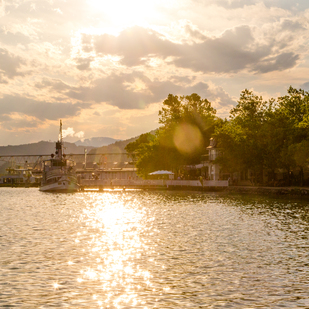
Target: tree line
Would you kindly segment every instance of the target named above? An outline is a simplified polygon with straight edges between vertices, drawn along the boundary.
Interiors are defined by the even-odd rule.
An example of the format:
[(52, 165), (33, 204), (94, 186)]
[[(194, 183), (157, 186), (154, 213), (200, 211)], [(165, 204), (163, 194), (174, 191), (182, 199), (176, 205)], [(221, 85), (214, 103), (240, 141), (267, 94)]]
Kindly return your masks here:
[(202, 161), (202, 156), (207, 153), (206, 148), (211, 137), (216, 139), (218, 148), (222, 149), (221, 156), (216, 159), (225, 173), (232, 173), (250, 170), (258, 182), (263, 183), (263, 171), (267, 171), (270, 180), (274, 177), (275, 171), (280, 170), (286, 172), (288, 182), (295, 181), (297, 171), (297, 180), (300, 185), (304, 185), (304, 169), (308, 166), (309, 150), (309, 93), (301, 89), (296, 89), (290, 86), (285, 96), (266, 100), (247, 89), (242, 91), (235, 107), (231, 109), (229, 117), (224, 120), (216, 116), (216, 111), (207, 99), (203, 99), (196, 93), (185, 96), (169, 95), (163, 102), (162, 108), (159, 112), (159, 121), (161, 125), (155, 134), (146, 133), (141, 135), (137, 140), (127, 145), (126, 150), (134, 160), (139, 174), (143, 177), (147, 177), (148, 173), (161, 169), (172, 170), (177, 173), (181, 166), (197, 164)]

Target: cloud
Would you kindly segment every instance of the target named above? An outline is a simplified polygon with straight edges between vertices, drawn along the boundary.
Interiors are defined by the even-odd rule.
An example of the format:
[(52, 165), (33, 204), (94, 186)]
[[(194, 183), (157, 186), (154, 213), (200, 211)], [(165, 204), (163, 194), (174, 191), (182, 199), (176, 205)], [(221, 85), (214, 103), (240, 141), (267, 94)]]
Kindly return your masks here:
[(299, 57), (300, 56), (293, 54), (295, 53), (284, 53), (275, 57), (271, 57), (268, 59), (266, 59), (257, 65), (255, 66), (255, 70), (261, 73), (266, 73), (277, 70), (279, 71), (283, 71), (284, 70), (295, 66)]
[(282, 21), (281, 28), (284, 31), (293, 32), (302, 31), (306, 31), (306, 27), (297, 20), (296, 20), (285, 19)]
[(69, 136), (73, 137), (77, 137), (81, 139), (83, 139), (84, 135), (84, 132), (83, 131), (77, 132), (76, 133), (72, 127), (68, 127), (67, 129), (63, 129), (62, 132), (62, 137), (65, 138)]
[(8, 84), (8, 80), (4, 78), (3, 77), (0, 72), (0, 84)]
[(93, 61), (93, 58), (79, 58), (75, 61), (77, 61), (77, 69), (81, 70), (81, 71), (85, 70), (89, 70), (91, 62)]
[(157, 126), (157, 113), (168, 94), (185, 95), (196, 93), (212, 102), (220, 116), (225, 116), (235, 103), (234, 98), (246, 87), (270, 97), (286, 91), (286, 85), (303, 84), (308, 88), (306, 70), (308, 54), (308, 0), (188, 0), (171, 1), (161, 4), (157, 1), (153, 8), (153, 16), (144, 24), (143, 19), (147, 14), (140, 14), (141, 20), (133, 20), (138, 26), (127, 28), (127, 20), (112, 22), (107, 10), (94, 9), (87, 0), (66, 1), (60, 0), (16, 0), (0, 1), (0, 81), (2, 93), (0, 100), (0, 123), (3, 131), (10, 127), (10, 138), (15, 139), (14, 130), (28, 130), (32, 138), (54, 134), (51, 128), (56, 120), (61, 119), (80, 136), (85, 132), (93, 134), (102, 131), (119, 135), (123, 138)]
[(58, 79), (53, 79), (43, 78), (42, 81), (35, 83), (35, 85), (34, 86), (39, 89), (49, 89), (49, 90), (54, 92), (55, 91), (59, 93), (60, 91), (60, 93), (68, 91), (72, 89), (72, 87), (62, 81)]
[(222, 6), (228, 9), (232, 9), (243, 8), (244, 6), (255, 5), (257, 2), (257, 0), (216, 0), (211, 2), (219, 6)]
[(288, 10), (300, 10), (298, 11), (304, 10), (309, 8), (308, 1), (306, 0), (297, 0), (293, 1), (285, 0), (264, 0), (264, 4), (268, 7), (276, 7)]
[(78, 115), (85, 108), (90, 108), (92, 104), (86, 103), (52, 103), (34, 100), (23, 97), (10, 95), (7, 95), (0, 99), (0, 109), (2, 115), (10, 115), (16, 113), (29, 116), (34, 117), (38, 120), (42, 121), (47, 120), (57, 120), (62, 118), (71, 117)]
[(6, 31), (3, 29), (4, 27), (1, 29), (0, 30), (0, 42), (1, 42), (6, 45), (11, 46), (17, 45), (20, 44), (26, 45), (30, 43), (31, 41), (30, 37), (24, 34), (19, 31), (14, 32), (10, 31)]
[[(215, 37), (206, 36), (196, 29), (194, 29), (189, 25), (185, 25), (185, 29), (192, 37), (192, 39), (198, 39), (198, 42), (184, 43), (176, 43), (169, 40), (161, 34), (152, 30), (139, 27), (134, 27), (124, 30), (119, 36), (115, 36), (107, 34), (99, 35), (87, 35), (83, 36), (82, 45), (82, 50), (87, 53), (96, 52), (98, 58), (108, 55), (119, 56), (121, 64), (128, 67), (133, 67), (142, 65), (147, 66), (150, 60), (155, 58), (164, 60), (167, 65), (173, 64), (177, 67), (207, 74), (212, 73), (234, 73), (246, 70), (260, 73), (286, 69), (295, 66), (299, 56), (297, 53), (288, 53), (284, 48), (291, 43), (291, 37), (284, 36), (285, 41), (283, 40), (277, 42), (273, 37), (268, 34), (263, 38), (255, 37), (252, 28), (248, 26), (240, 26), (227, 30), (219, 36)], [(287, 21), (281, 25), (281, 29), (289, 30), (292, 34), (295, 28), (303, 29), (300, 23)], [(271, 61), (271, 65), (268, 70), (261, 69), (267, 60), (275, 57), (277, 61)], [(288, 61), (285, 66), (281, 63), (281, 59), (287, 59)], [(89, 67), (89, 61), (84, 64), (85, 69)]]
[[(193, 93), (197, 93), (204, 97), (217, 102), (217, 104), (229, 105), (235, 102), (222, 89), (211, 87), (205, 82), (197, 81), (196, 76), (171, 76), (170, 78), (161, 80), (156, 78), (151, 79), (144, 74), (136, 71), (131, 73), (126, 73), (112, 74), (108, 76), (94, 80), (87, 86), (70, 86), (59, 80), (53, 79), (49, 80), (45, 79), (35, 85), (39, 89), (47, 89), (52, 92), (56, 91), (62, 94), (62, 100), (65, 100), (65, 96), (76, 101), (91, 103), (77, 103), (73, 104), (63, 103), (44, 103), (41, 110), (45, 111), (50, 108), (61, 109), (56, 115), (56, 119), (64, 117), (65, 111), (72, 116), (78, 114), (84, 109), (88, 109), (94, 104), (101, 104), (105, 103), (123, 110), (143, 109), (152, 104), (161, 102), (171, 93), (177, 95), (189, 95)], [(99, 111), (94, 111), (92, 115), (100, 115)], [(26, 109), (26, 105), (21, 101), (24, 107), (20, 110)], [(35, 107), (39, 104), (35, 102)], [(64, 108), (68, 104), (67, 109)]]
[[(175, 77), (168, 80), (152, 80), (141, 73), (137, 72), (127, 74), (115, 74), (96, 80), (91, 86), (75, 88), (66, 93), (69, 97), (76, 100), (100, 103), (106, 103), (110, 105), (118, 107), (120, 109), (143, 109), (151, 104), (161, 102), (171, 93), (177, 95), (188, 95), (193, 93), (197, 93), (211, 100), (216, 100), (218, 104), (227, 105), (235, 103), (221, 88), (210, 88), (208, 84), (204, 82), (196, 82), (194, 78), (184, 76), (180, 78)], [(142, 89), (135, 89), (136, 85), (141, 85)]]
[(302, 89), (306, 91), (309, 91), (309, 82), (305, 82), (307, 83), (303, 83), (300, 87)]
[[(145, 63), (144, 57), (151, 55), (155, 55), (159, 57), (165, 58), (171, 55), (177, 54), (178, 47), (170, 41), (164, 39), (164, 37), (155, 31), (137, 26), (134, 27), (125, 29), (121, 32), (119, 36), (116, 36), (105, 34), (93, 37), (93, 48), (98, 55), (110, 54), (119, 55), (123, 57), (121, 61), (122, 64), (128, 66), (135, 66)], [(83, 46), (83, 50), (86, 51), (90, 49), (88, 38), (86, 46)]]
[(74, 136), (75, 131), (74, 130), (72, 127), (68, 127), (67, 129), (63, 129), (62, 132), (62, 137), (64, 138), (68, 136)]
[(152, 95), (134, 91), (129, 89), (125, 84), (127, 82), (134, 82), (135, 78), (143, 76), (139, 74), (121, 74), (119, 75), (113, 74), (110, 76), (106, 77), (95, 80), (90, 87), (83, 86), (78, 88), (74, 88), (66, 94), (71, 98), (76, 99), (82, 101), (91, 101), (99, 103), (105, 102), (111, 105), (119, 107), (121, 109), (128, 109), (143, 108), (154, 101)]
[(246, 6), (250, 6), (255, 5), (260, 2), (262, 2), (266, 7), (271, 8), (279, 8), (287, 10), (303, 10), (308, 8), (308, 1), (306, 0), (298, 0), (293, 1), (287, 0), (262, 0), (264, 1), (258, 0), (210, 0), (207, 5), (211, 4), (218, 5), (216, 6), (221, 6), (227, 9), (234, 9), (243, 8)]
[(76, 133), (75, 132), (75, 136), (81, 139), (83, 139), (85, 134), (83, 131), (81, 131)]
[(195, 43), (191, 45), (186, 44), (181, 50), (181, 56), (174, 60), (173, 62), (176, 66), (206, 73), (216, 72), (217, 73), (227, 73), (240, 71), (260, 60), (260, 58), (267, 54), (269, 52), (269, 48), (265, 48), (263, 53), (257, 49), (253, 51), (249, 49), (250, 45), (253, 41), (251, 30), (248, 26), (242, 26), (234, 29), (225, 31), (221, 37), (213, 38), (207, 38), (201, 43)]
[(16, 56), (11, 53), (7, 50), (2, 48), (0, 48), (0, 77), (3, 76), (12, 79), (17, 76), (24, 76), (25, 74), (19, 71), (20, 67), (26, 64), (25, 60), (18, 56)]

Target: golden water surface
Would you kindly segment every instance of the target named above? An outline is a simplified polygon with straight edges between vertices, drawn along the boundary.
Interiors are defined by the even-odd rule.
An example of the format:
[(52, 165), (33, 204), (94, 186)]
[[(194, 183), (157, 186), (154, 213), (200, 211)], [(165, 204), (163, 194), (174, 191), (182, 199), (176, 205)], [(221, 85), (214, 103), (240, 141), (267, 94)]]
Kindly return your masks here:
[(196, 308), (309, 308), (309, 207), (306, 201), (277, 200), (258, 197), (229, 196), (224, 194), (181, 192), (115, 191), (56, 194), (40, 192), (36, 189), (0, 188), (0, 308)]

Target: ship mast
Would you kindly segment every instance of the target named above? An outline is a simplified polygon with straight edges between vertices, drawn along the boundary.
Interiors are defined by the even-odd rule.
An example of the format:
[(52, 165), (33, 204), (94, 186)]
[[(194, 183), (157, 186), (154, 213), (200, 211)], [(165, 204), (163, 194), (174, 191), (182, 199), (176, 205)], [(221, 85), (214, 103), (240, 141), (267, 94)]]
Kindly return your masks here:
[(58, 142), (56, 144), (56, 154), (58, 158), (58, 159), (62, 159), (63, 153), (61, 152), (63, 152), (62, 133), (62, 120), (60, 120), (60, 129), (59, 133)]
[(59, 137), (59, 141), (62, 145), (62, 138), (63, 140), (62, 131), (62, 120), (60, 120), (60, 126)]

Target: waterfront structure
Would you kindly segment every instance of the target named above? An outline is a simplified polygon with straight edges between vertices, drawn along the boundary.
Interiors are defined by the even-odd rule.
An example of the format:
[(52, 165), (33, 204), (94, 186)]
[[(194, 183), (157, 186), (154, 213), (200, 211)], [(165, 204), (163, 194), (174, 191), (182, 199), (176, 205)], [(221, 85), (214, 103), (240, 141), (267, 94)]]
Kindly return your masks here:
[(211, 137), (209, 146), (207, 147), (208, 153), (208, 159), (205, 165), (208, 167), (208, 174), (209, 180), (220, 180), (220, 178), (222, 178), (220, 174), (220, 165), (214, 162), (217, 157), (220, 156), (221, 152), (221, 149), (217, 148), (217, 143), (216, 139), (212, 138)]
[(136, 168), (131, 168), (127, 167), (129, 168), (112, 168), (106, 169), (108, 168), (102, 169), (79, 169), (76, 171), (77, 177), (79, 182), (84, 179), (87, 180), (111, 180), (115, 179), (124, 180), (138, 180), (142, 179), (136, 174)]
[(201, 157), (201, 163), (194, 165), (185, 166), (184, 168), (187, 174), (193, 175), (188, 178), (196, 178), (201, 177), (206, 180), (217, 181), (224, 180), (228, 180), (230, 174), (222, 174), (221, 166), (217, 163), (215, 163), (216, 158), (218, 158), (221, 154), (221, 149), (217, 147), (217, 141), (211, 137), (209, 145), (206, 149), (207, 153)]
[(32, 169), (22, 168), (7, 168), (6, 170), (6, 174), (0, 176), (0, 186), (19, 186), (23, 187), (30, 186), (38, 186), (40, 182), (40, 179), (33, 176), (31, 170)]

